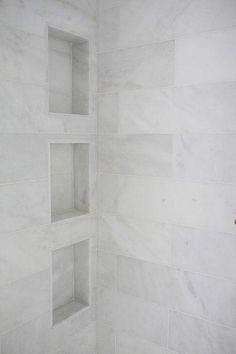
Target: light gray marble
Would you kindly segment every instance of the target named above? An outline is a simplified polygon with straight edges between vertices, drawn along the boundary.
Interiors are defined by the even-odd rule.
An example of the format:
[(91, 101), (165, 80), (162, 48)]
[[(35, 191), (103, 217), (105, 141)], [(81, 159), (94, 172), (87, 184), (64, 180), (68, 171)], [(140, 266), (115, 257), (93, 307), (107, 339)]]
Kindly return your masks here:
[(175, 226), (173, 229), (173, 264), (177, 267), (187, 270), (203, 273), (215, 276), (228, 278), (236, 281), (236, 261), (235, 257), (236, 243), (235, 235), (215, 232), (211, 232), (204, 230), (197, 230), (192, 228), (188, 228)]
[(89, 326), (83, 328), (83, 330), (79, 333), (72, 335), (70, 341), (70, 349), (69, 353), (74, 354), (96, 354), (96, 322), (92, 322)]
[(205, 354), (220, 354), (224, 353), (231, 354), (236, 354), (236, 333), (235, 328), (231, 328), (216, 326), (210, 323), (181, 314), (173, 312), (172, 311), (170, 321), (170, 338), (169, 345), (171, 349), (179, 351), (180, 353)]
[(234, 185), (189, 183), (185, 181), (181, 182), (141, 176), (104, 175), (100, 175), (100, 199), (101, 211), (106, 212), (123, 214), (129, 216), (149, 219), (189, 226), (205, 227), (212, 230), (227, 232), (235, 232), (235, 227), (233, 223), (235, 215), (235, 210), (234, 201), (236, 197), (236, 190)]
[(219, 0), (215, 1), (207, 0), (202, 0), (198, 1), (192, 0), (188, 1), (184, 0), (179, 1), (168, 0), (164, 1), (158, 0), (119, 0), (121, 1), (104, 2), (100, 2), (99, 31), (99, 50), (101, 51), (133, 46), (173, 39), (183, 35), (190, 34), (212, 30), (222, 29), (226, 27), (236, 26), (236, 8), (234, 0)]
[(172, 159), (173, 153), (173, 139), (171, 135), (156, 135), (140, 135), (118, 136), (116, 137), (107, 135), (100, 138), (99, 145), (99, 170), (102, 172), (122, 174), (149, 175), (163, 177), (173, 177), (173, 171)]
[(14, 27), (39, 36), (44, 36), (45, 26), (45, 0), (2, 0), (0, 6), (1, 10), (0, 15), (1, 22), (3, 22)]
[(9, 232), (36, 225), (45, 224), (48, 220), (48, 198), (47, 194), (48, 190), (48, 186), (47, 181), (40, 181), (36, 182), (25, 182), (14, 184), (0, 185), (0, 218), (1, 228), (0, 233)]
[(116, 338), (114, 329), (103, 324), (99, 322), (97, 324), (97, 348), (98, 354), (115, 354), (116, 352)]
[(116, 289), (117, 285), (117, 258), (115, 255), (99, 251), (98, 254), (97, 274), (98, 278), (98, 286), (101, 287), (105, 287), (113, 289)]
[(98, 320), (105, 324), (114, 328), (119, 331), (125, 331), (133, 335), (162, 345), (166, 345), (167, 341), (168, 315), (167, 317), (168, 310), (155, 304), (146, 302), (137, 298), (120, 293), (116, 293), (109, 290), (102, 289), (99, 294), (98, 299)]
[(128, 354), (132, 353), (141, 354), (177, 354), (177, 353), (165, 347), (160, 346), (155, 343), (140, 338), (129, 334), (124, 332), (118, 332), (117, 337), (116, 345), (117, 349), (117, 354)]
[(209, 181), (229, 183), (234, 183), (236, 179), (236, 156), (231, 152), (236, 150), (236, 136), (233, 134), (183, 134), (174, 138), (174, 164), (176, 178), (200, 181)]
[(235, 118), (236, 110), (234, 103), (236, 99), (236, 86), (234, 82), (229, 82), (180, 87), (169, 87), (154, 89), (148, 89), (125, 91), (118, 93), (98, 94), (98, 105), (99, 127), (100, 133), (111, 134), (115, 133), (124, 134), (140, 134), (171, 133), (196, 132), (236, 132)]
[[(0, 173), (0, 184), (25, 180), (33, 180), (47, 178), (48, 172), (47, 149), (47, 145), (44, 137), (38, 135), (24, 134), (21, 135), (17, 134), (1, 134), (0, 145), (1, 156)], [(38, 159), (34, 159), (36, 155)], [(13, 163), (9, 163), (10, 160)]]
[(46, 48), (44, 38), (27, 33), (1, 23), (0, 26), (1, 35), (0, 40), (0, 78), (10, 80), (18, 80), (26, 83), (45, 84), (47, 79), (47, 69)]
[(49, 316), (48, 314), (28, 323), (17, 329), (2, 336), (1, 354), (39, 354), (46, 353), (48, 349), (49, 343)]
[(173, 84), (174, 76), (174, 43), (172, 41), (164, 43), (147, 46), (143, 46), (115, 52), (110, 52), (98, 55), (98, 87), (99, 91), (106, 91), (128, 89), (137, 89), (164, 86)]
[(17, 281), (1, 287), (0, 292), (0, 333), (7, 332), (12, 330), (42, 315), (50, 310), (50, 276), (48, 270), (30, 276), (21, 280)]
[(134, 296), (138, 296), (148, 301), (157, 303), (163, 306), (208, 319), (220, 324), (234, 326), (234, 310), (236, 298), (236, 285), (231, 281), (208, 277), (181, 271), (129, 258), (122, 257), (118, 257), (118, 261), (117, 265), (118, 271), (118, 290)]
[(124, 255), (156, 263), (171, 264), (171, 227), (168, 225), (145, 219), (128, 217), (123, 215), (113, 215), (104, 213), (100, 218), (99, 223), (99, 249), (116, 254)]
[(175, 85), (185, 85), (201, 83), (235, 81), (236, 77), (236, 70), (234, 65), (236, 58), (236, 30), (234, 28), (223, 31), (219, 31), (203, 34), (189, 38), (187, 37), (176, 40), (175, 45)]

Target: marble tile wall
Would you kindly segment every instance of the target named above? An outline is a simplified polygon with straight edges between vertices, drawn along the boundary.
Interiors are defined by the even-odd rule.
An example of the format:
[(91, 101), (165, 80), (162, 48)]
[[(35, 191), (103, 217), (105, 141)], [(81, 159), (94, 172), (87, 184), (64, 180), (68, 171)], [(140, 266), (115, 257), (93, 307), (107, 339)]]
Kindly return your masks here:
[[(96, 143), (96, 114), (94, 102), (96, 59), (95, 47), (96, 29), (96, 0), (9, 0), (2, 0), (0, 6), (0, 160), (0, 354), (70, 354), (74, 353), (89, 354), (96, 354), (96, 318), (95, 314), (96, 298), (96, 199), (95, 187), (96, 173), (95, 147)], [(47, 25), (88, 38), (91, 44), (91, 110), (88, 116), (55, 115), (48, 113), (48, 36)], [(91, 144), (91, 213), (86, 216), (52, 224), (50, 219), (49, 178), (48, 158), (49, 142), (81, 142)], [(52, 327), (51, 322), (52, 311), (51, 296), (51, 254), (53, 250), (71, 245), (87, 238), (91, 239), (92, 251), (91, 274), (92, 306), (80, 314), (75, 315), (57, 326)]]
[(235, 69), (236, 5), (235, 0), (111, 0), (99, 0), (98, 40), (98, 116), (99, 154), (98, 158), (99, 178), (98, 303), (97, 341), (99, 354), (236, 354), (236, 325), (235, 321), (236, 289), (235, 269), (236, 239), (234, 220), (236, 213), (236, 157), (235, 153), (236, 130), (235, 120), (236, 108), (236, 73)]

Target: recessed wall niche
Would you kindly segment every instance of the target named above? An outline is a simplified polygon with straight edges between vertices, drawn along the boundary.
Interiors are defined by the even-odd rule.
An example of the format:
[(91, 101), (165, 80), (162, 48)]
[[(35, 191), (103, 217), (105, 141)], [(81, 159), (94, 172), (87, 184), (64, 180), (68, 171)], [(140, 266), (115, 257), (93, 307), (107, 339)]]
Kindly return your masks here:
[(88, 40), (65, 32), (48, 26), (48, 64), (49, 86), (49, 111), (54, 113), (75, 114), (85, 115), (89, 114), (89, 45)]
[(89, 306), (90, 300), (90, 249), (89, 240), (84, 240), (80, 242), (57, 250), (52, 252), (52, 294), (53, 316), (53, 325), (59, 323), (74, 314)]
[(73, 217), (89, 213), (89, 143), (50, 143), (50, 174), (51, 196), (51, 221), (54, 222)]

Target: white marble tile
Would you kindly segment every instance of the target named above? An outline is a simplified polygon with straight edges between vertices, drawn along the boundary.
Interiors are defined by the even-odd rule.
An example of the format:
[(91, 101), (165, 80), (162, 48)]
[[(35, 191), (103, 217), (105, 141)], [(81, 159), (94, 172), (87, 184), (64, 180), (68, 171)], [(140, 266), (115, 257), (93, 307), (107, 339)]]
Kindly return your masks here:
[(105, 324), (110, 326), (119, 331), (125, 331), (135, 336), (152, 341), (157, 344), (166, 345), (167, 339), (168, 317), (168, 310), (158, 306), (158, 305), (146, 302), (137, 298), (120, 293), (115, 293), (104, 289), (100, 291), (98, 298), (98, 320)]
[(212, 230), (216, 230), (226, 232), (235, 232), (234, 217), (235, 219), (235, 208), (234, 201), (236, 197), (236, 190), (233, 185), (215, 184), (205, 184), (169, 181), (156, 178), (135, 176), (100, 175), (100, 200), (101, 210), (105, 212), (125, 214), (132, 217), (145, 218), (189, 226), (205, 227)]
[(70, 3), (70, 1), (66, 2), (62, 0), (53, 0), (49, 1), (46, 1), (46, 18), (48, 22), (52, 26), (64, 29), (62, 30), (70, 31), (76, 34), (86, 37), (94, 37), (96, 28), (95, 26), (95, 22), (94, 18), (78, 7), (73, 4), (75, 3)]
[(105, 2), (100, 2), (100, 15), (99, 20), (100, 24), (99, 43), (100, 50), (109, 50), (113, 48), (127, 47), (168, 40), (176, 38), (181, 35), (192, 34), (212, 30), (222, 29), (225, 27), (230, 27), (236, 25), (236, 6), (234, 0), (218, 0), (214, 1), (210, 0), (203, 0), (197, 1), (193, 0), (189, 1), (184, 0), (178, 1), (169, 0), (165, 1), (157, 0), (123, 0), (119, 1)]
[(116, 348), (117, 346), (117, 354), (128, 354), (132, 353), (141, 354), (177, 354), (177, 353), (165, 347), (160, 346), (155, 343), (133, 336), (124, 332), (119, 332), (117, 335)]
[(93, 322), (88, 326), (83, 329), (80, 333), (77, 333), (77, 335), (71, 336), (70, 343), (70, 352), (68, 353), (75, 354), (96, 354), (96, 322)]
[(25, 133), (36, 132), (40, 126), (44, 124), (44, 117), (46, 98), (44, 86), (28, 85), (24, 85), (18, 82), (14, 82), (0, 81), (0, 133)]
[(45, 84), (47, 77), (47, 69), (46, 65), (47, 61), (46, 52), (46, 48), (44, 38), (27, 33), (13, 28), (2, 23), (1, 22), (0, 29), (1, 33), (0, 42), (0, 78), (2, 79), (15, 80), (28, 83)]
[(135, 218), (118, 215), (111, 215), (103, 213), (99, 220), (99, 249), (109, 252), (128, 256), (156, 263), (170, 264), (171, 260), (171, 226), (152, 221), (139, 218)]
[(204, 181), (227, 182), (234, 183), (236, 180), (236, 158), (232, 152), (236, 150), (236, 136), (232, 134), (183, 134), (182, 135), (176, 136), (174, 142), (174, 156), (175, 174), (176, 178), (181, 178), (188, 180)]
[(236, 61), (236, 29), (229, 29), (229, 30), (213, 32), (196, 36), (188, 37), (176, 40), (175, 45), (175, 85), (188, 85), (200, 83), (220, 82), (229, 81), (234, 81), (236, 77), (235, 61)]
[(0, 6), (0, 18), (1, 22), (3, 22), (16, 28), (16, 29), (23, 30), (27, 32), (41, 36), (44, 36), (45, 30), (45, 0), (2, 0)]
[(235, 117), (236, 111), (235, 105), (236, 95), (236, 87), (235, 83), (215, 83), (211, 84), (181, 87), (173, 87), (127, 91), (123, 91), (118, 94), (100, 94), (98, 97), (98, 106), (99, 128), (100, 133), (140, 134), (145, 133), (149, 134), (174, 132), (178, 133), (187, 132), (231, 132), (236, 131)]
[(6, 286), (2, 286), (0, 290), (0, 330), (1, 333), (10, 331), (21, 325), (22, 325), (36, 318), (49, 311), (50, 301), (50, 279), (49, 271), (44, 271), (10, 284)]
[(199, 230), (188, 228), (175, 226), (173, 229), (173, 263), (175, 266), (183, 269), (231, 279), (235, 281), (236, 279), (236, 261), (235, 257), (236, 243), (235, 235), (213, 232), (209, 232), (205, 230)]
[(0, 183), (6, 183), (24, 180), (33, 180), (47, 178), (48, 172), (48, 160), (47, 162), (48, 155), (47, 146), (45, 138), (39, 135), (23, 134), (22, 135), (16, 134), (1, 134), (0, 143), (0, 156), (1, 160), (0, 169)]
[(98, 87), (99, 91), (104, 91), (128, 89), (137, 89), (164, 86), (173, 84), (174, 76), (174, 42), (167, 42), (165, 43), (155, 44), (148, 46), (137, 47), (119, 51), (100, 54), (98, 58)]
[(19, 328), (2, 336), (1, 354), (39, 354), (46, 353), (49, 345), (49, 315), (47, 314)]
[(116, 289), (117, 283), (117, 258), (115, 255), (99, 251), (98, 254), (97, 274), (98, 280), (98, 286), (101, 287), (105, 287), (113, 289)]
[(114, 329), (103, 324), (99, 322), (97, 324), (97, 348), (98, 354), (115, 354), (116, 352), (116, 338)]
[(48, 199), (47, 195), (48, 189), (48, 185), (47, 181), (41, 181), (37, 182), (29, 182), (5, 185), (0, 186), (0, 212), (1, 210), (0, 222), (1, 228), (0, 233), (9, 232), (23, 228), (42, 224), (48, 222)]
[(35, 227), (22, 231), (18, 231), (11, 234), (2, 234), (0, 238), (0, 285), (2, 286), (7, 283), (12, 282), (30, 275), (44, 270), (49, 268), (50, 261), (49, 257), (50, 239), (44, 228)]
[(211, 320), (217, 323), (234, 326), (234, 310), (236, 298), (236, 287), (234, 283), (226, 280), (213, 278), (175, 270), (170, 268), (123, 257), (118, 257), (118, 290), (134, 296), (138, 296), (148, 301), (155, 302), (160, 305)]
[(151, 134), (153, 135), (132, 135), (122, 136), (120, 135), (116, 137), (107, 135), (100, 138), (99, 143), (99, 170), (102, 172), (122, 174), (149, 175), (163, 177), (172, 177), (173, 173), (172, 157), (173, 153), (173, 137), (170, 135), (165, 135), (163, 134), (157, 135)]
[(236, 333), (235, 328), (230, 328), (215, 326), (213, 324), (200, 320), (177, 313), (173, 312), (171, 314), (169, 347), (182, 353), (201, 354), (220, 354), (224, 353), (231, 354), (236, 354)]

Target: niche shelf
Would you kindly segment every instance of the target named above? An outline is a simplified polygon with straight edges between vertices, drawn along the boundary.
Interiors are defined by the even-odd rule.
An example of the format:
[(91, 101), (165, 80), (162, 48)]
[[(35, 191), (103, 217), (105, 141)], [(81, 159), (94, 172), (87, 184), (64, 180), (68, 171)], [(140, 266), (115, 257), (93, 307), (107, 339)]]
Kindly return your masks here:
[(88, 307), (90, 303), (90, 243), (88, 239), (66, 247), (56, 250), (52, 252), (52, 294), (53, 316), (53, 326), (63, 321), (69, 317)]
[(51, 196), (51, 221), (54, 222), (82, 215), (89, 213), (89, 143), (50, 143), (50, 174)]
[(49, 86), (49, 112), (55, 113), (89, 115), (89, 43), (87, 39), (50, 27), (48, 27), (48, 64)]

